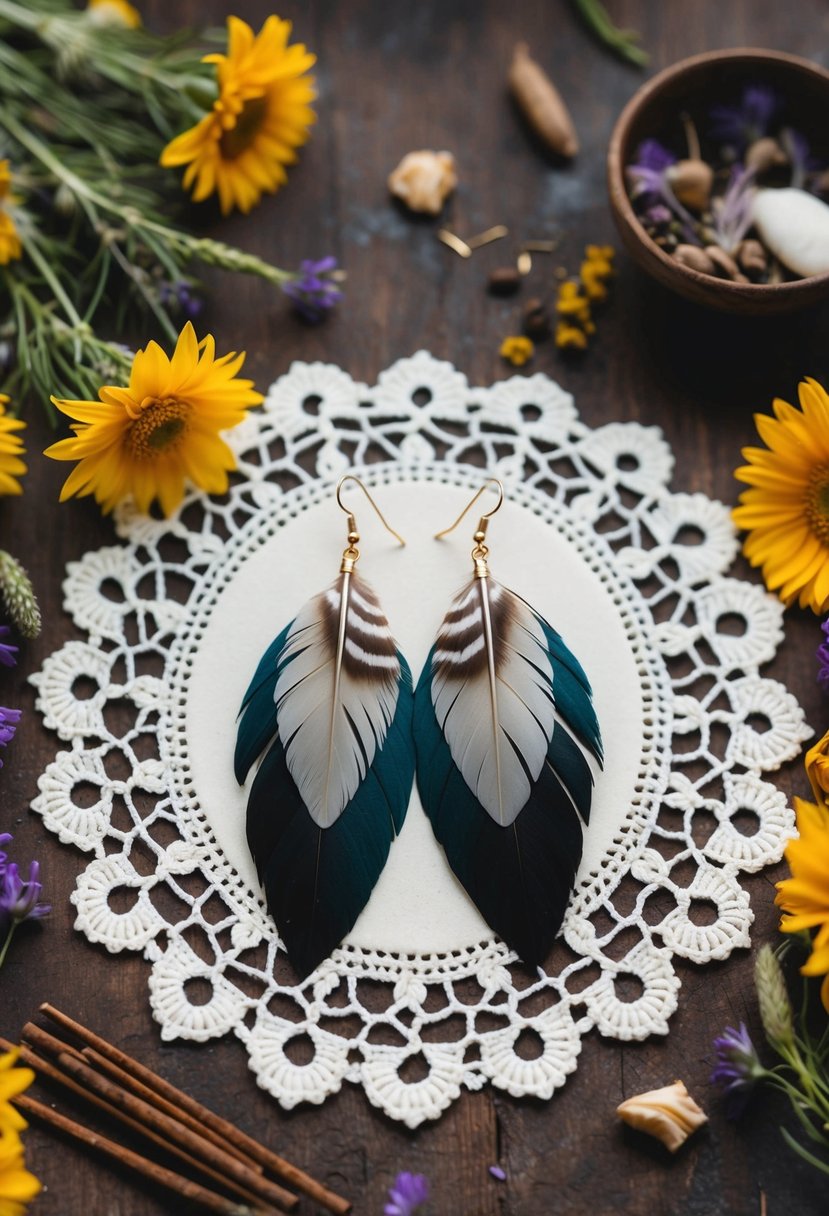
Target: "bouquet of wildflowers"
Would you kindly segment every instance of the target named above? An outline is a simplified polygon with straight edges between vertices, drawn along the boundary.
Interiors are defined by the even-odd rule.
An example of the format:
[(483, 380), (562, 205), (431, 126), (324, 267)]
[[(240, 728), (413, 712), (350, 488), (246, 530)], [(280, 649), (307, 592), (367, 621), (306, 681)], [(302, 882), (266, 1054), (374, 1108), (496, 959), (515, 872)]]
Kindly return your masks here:
[(199, 309), (197, 270), (200, 264), (261, 276), (285, 292), (307, 317), (319, 319), (339, 297), (337, 264), (331, 258), (305, 262), (298, 271), (286, 271), (219, 241), (202, 238), (189, 229), (190, 204), (216, 195), (222, 212), (249, 211), (265, 193), (280, 189), (314, 120), (313, 57), (302, 44), (290, 44), (290, 23), (270, 16), (258, 34), (239, 18), (229, 17), (227, 31), (212, 30), (199, 37), (186, 30), (163, 38), (142, 29), (139, 12), (125, 0), (91, 0), (80, 10), (70, 0), (0, 1), (0, 370), (6, 391), (19, 403), (30, 391), (47, 403), (51, 394), (92, 398), (101, 382), (128, 375), (133, 354), (115, 340), (150, 317), (169, 341)]

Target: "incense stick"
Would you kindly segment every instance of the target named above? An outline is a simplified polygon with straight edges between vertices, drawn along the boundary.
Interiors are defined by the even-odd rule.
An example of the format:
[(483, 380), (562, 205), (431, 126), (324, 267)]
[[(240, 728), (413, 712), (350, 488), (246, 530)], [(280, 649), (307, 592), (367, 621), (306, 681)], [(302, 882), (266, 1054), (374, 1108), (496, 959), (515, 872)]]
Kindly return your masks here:
[(222, 1216), (270, 1216), (272, 1209), (243, 1205), (219, 1195), (188, 1179), (171, 1171), (108, 1139), (27, 1096), (18, 1095), (14, 1103), (32, 1117), (59, 1130), (121, 1165), (149, 1179), (166, 1190), (199, 1204), (206, 1210)]
[(297, 1206), (298, 1198), (264, 1177), (178, 1122), (96, 1072), (86, 1063), (64, 1049), (65, 1045), (30, 1022), (23, 1028), (23, 1035), (30, 1043), (51, 1055), (55, 1055), (58, 1063), (71, 1077), (140, 1122), (177, 1143), (197, 1157), (220, 1167), (222, 1172), (267, 1201), (272, 1206), (282, 1211), (290, 1212)]
[(260, 1144), (234, 1125), (225, 1120), (130, 1056), (53, 1006), (45, 1002), (40, 1010), (54, 1022), (147, 1086), (156, 1093), (218, 1134), (270, 1172), (298, 1189), (336, 1216), (343, 1216), (351, 1210), (351, 1203), (333, 1192), (301, 1170)]
[[(257, 1205), (259, 1197), (253, 1192), (224, 1176), (205, 1163), (197, 1159), (176, 1144), (158, 1134), (98, 1095), (88, 1090), (49, 1061), (23, 1044), (18, 1048), (21, 1060), (35, 1070), (39, 1078), (46, 1078), (98, 1109), (135, 1133), (180, 1159), (183, 1163), (243, 1198)], [(0, 1049), (7, 1051), (15, 1049), (15, 1045), (0, 1037)]]

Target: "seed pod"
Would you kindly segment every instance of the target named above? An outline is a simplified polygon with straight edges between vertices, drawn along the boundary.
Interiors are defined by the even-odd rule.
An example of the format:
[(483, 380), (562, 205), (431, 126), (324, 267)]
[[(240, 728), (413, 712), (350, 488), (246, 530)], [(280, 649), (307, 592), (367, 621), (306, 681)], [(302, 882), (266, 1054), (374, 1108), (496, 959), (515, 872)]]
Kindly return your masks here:
[(759, 174), (764, 173), (773, 168), (785, 166), (789, 163), (786, 153), (777, 141), (770, 137), (764, 137), (755, 141), (749, 148), (745, 157), (745, 166)]
[(686, 244), (679, 244), (672, 255), (679, 263), (701, 273), (713, 275), (715, 270), (713, 261), (704, 250), (697, 246)]
[(538, 63), (531, 58), (526, 43), (518, 43), (515, 48), (508, 76), (509, 87), (518, 105), (532, 129), (555, 154), (571, 159), (578, 153), (579, 143), (571, 117), (560, 94)]
[(551, 329), (550, 318), (547, 310), (542, 300), (538, 298), (532, 298), (525, 304), (523, 320), (523, 330), (530, 337), (536, 341), (541, 340), (549, 336)]
[(676, 198), (685, 206), (700, 213), (709, 205), (713, 180), (713, 169), (703, 161), (698, 159), (679, 160), (666, 171), (666, 177)]
[(740, 282), (747, 282), (746, 276), (742, 274), (735, 260), (724, 250), (718, 245), (711, 244), (706, 246), (704, 251), (711, 260), (714, 266), (714, 273), (733, 281)]
[(505, 296), (516, 294), (521, 284), (521, 276), (515, 267), (508, 266), (497, 268), (490, 273), (487, 286), (490, 293), (494, 295)]
[(767, 254), (761, 242), (755, 239), (747, 239), (740, 242), (735, 252), (737, 261), (742, 270), (751, 277), (758, 277), (765, 273), (768, 263)]

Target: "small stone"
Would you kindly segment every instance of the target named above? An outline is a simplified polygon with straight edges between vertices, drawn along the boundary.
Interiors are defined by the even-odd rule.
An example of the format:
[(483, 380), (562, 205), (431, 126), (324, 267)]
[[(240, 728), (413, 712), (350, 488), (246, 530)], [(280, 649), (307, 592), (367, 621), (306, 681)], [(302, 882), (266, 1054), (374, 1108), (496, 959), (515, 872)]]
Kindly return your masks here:
[(712, 244), (707, 246), (704, 251), (714, 265), (714, 273), (735, 282), (748, 282), (747, 278), (740, 270), (735, 260), (724, 250), (720, 246)]
[(683, 265), (700, 273), (713, 275), (715, 271), (714, 263), (705, 251), (697, 246), (686, 244), (679, 244), (673, 254), (676, 261)]
[(767, 254), (761, 242), (755, 239), (744, 239), (738, 246), (735, 252), (738, 264), (743, 271), (752, 278), (758, 278), (766, 272), (768, 263)]
[(503, 296), (513, 295), (518, 291), (521, 284), (521, 278), (516, 267), (498, 267), (489, 274), (487, 286), (489, 292), (494, 295)]

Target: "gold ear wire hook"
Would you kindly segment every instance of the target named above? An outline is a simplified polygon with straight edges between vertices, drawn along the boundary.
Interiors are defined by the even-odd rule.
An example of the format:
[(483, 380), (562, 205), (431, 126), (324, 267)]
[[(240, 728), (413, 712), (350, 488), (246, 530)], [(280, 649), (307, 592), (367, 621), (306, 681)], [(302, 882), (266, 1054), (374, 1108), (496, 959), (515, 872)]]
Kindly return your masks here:
[(354, 514), (349, 509), (342, 501), (342, 489), (345, 483), (350, 481), (356, 483), (363, 492), (379, 518), (384, 527), (402, 546), (406, 545), (405, 540), (390, 525), (380, 510), (375, 501), (362, 481), (355, 474), (346, 474), (339, 481), (336, 488), (336, 501), (341, 510), (348, 516), (348, 544), (343, 553), (341, 572), (352, 572), (359, 556), (359, 551), (356, 546), (360, 539)]
[(453, 531), (468, 512), (489, 487), (497, 487), (498, 500), (494, 506), (480, 517), (477, 528), (473, 536), (475, 544), (471, 554), (475, 567), (475, 576), (483, 578), (488, 577), (488, 570), (486, 560), (489, 550), (484, 543), (489, 519), (500, 509), (504, 499), (504, 492), (502, 483), (496, 478), (489, 478), (479, 489), (451, 526), (435, 534), (435, 539), (441, 539)]

